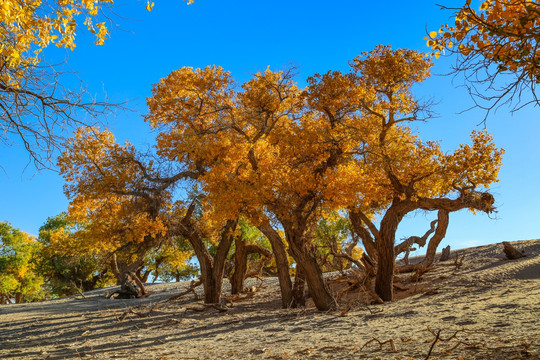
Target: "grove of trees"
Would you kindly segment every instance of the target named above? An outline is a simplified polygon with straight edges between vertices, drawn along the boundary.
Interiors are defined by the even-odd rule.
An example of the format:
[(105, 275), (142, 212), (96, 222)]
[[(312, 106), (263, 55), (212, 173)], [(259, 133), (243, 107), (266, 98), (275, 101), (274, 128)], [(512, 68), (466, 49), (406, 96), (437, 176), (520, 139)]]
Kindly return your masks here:
[[(230, 247), (239, 233), (238, 221), (246, 221), (267, 236), (274, 254), (284, 306), (303, 305), (305, 283), (318, 310), (328, 310), (337, 306), (323, 278), (312, 233), (321, 220), (333, 212), (353, 215), (353, 229), (376, 265), (375, 293), (385, 301), (392, 300), (396, 252), (394, 246), (397, 227), (406, 214), (417, 210), (438, 211), (437, 239), (444, 237), (450, 212), (467, 209), (489, 213), (494, 210), (494, 199), (487, 189), (496, 181), (503, 151), (495, 146), (490, 135), (483, 130), (471, 133), (471, 144), (462, 145), (452, 153), (444, 154), (437, 142), (421, 140), (411, 129), (410, 123), (428, 118), (431, 113), (430, 105), (417, 100), (411, 91), (412, 86), (428, 78), (431, 61), (417, 51), (379, 46), (351, 60), (349, 73), (334, 71), (309, 77), (305, 88), (298, 88), (291, 71), (264, 71), (237, 87), (230, 74), (220, 67), (210, 66), (203, 69), (182, 68), (173, 72), (153, 87), (146, 120), (157, 132), (155, 153), (142, 153), (129, 143), (118, 144), (109, 130), (81, 129), (69, 141), (58, 163), (66, 182), (66, 193), (71, 200), (69, 214), (74, 220), (85, 224), (85, 247), (112, 251), (129, 249), (131, 256), (117, 275), (121, 284), (142, 264), (145, 255), (151, 248), (180, 235), (190, 243), (200, 265), (206, 303), (218, 303), (221, 296), (221, 284)], [(295, 263), (295, 281), (290, 280), (288, 251)]]
[[(110, 130), (94, 126), (79, 127), (65, 145), (58, 164), (70, 202), (68, 212), (46, 220), (37, 240), (5, 223), (0, 224), (0, 294), (2, 303), (28, 301), (45, 296), (62, 296), (116, 283), (133, 296), (145, 296), (149, 277), (178, 280), (199, 276), (206, 304), (221, 303), (223, 278), (230, 278), (233, 293), (243, 292), (245, 278), (265, 271), (278, 276), (283, 308), (304, 306), (307, 290), (318, 310), (333, 310), (338, 305), (324, 278), (323, 271), (343, 267), (343, 258), (374, 275), (373, 290), (382, 301), (392, 301), (394, 274), (429, 266), (450, 222), (450, 213), (465, 209), (489, 214), (496, 209), (489, 187), (497, 181), (504, 151), (496, 146), (488, 131), (472, 131), (469, 142), (446, 154), (438, 142), (420, 138), (413, 123), (432, 118), (433, 104), (417, 99), (412, 88), (429, 77), (433, 59), (418, 51), (379, 46), (350, 60), (348, 71), (331, 71), (306, 78), (304, 87), (298, 85), (294, 69), (259, 72), (239, 85), (228, 71), (215, 65), (202, 68), (181, 67), (153, 85), (145, 120), (156, 133), (154, 148), (144, 151), (127, 142), (119, 144)], [(108, 36), (105, 23), (94, 23), (102, 8), (113, 1), (53, 1), (53, 16), (43, 16), (39, 5), (24, 1), (0, 10), (13, 26), (3, 32), (0, 83), (3, 136), (20, 136), (36, 162), (41, 163), (40, 141), (46, 154), (59, 145), (50, 125), (65, 121), (78, 125), (71, 109), (87, 107), (81, 100), (67, 101), (36, 91), (42, 88), (36, 71), (40, 51), (52, 43), (73, 49), (76, 22), (81, 15), (99, 45)], [(518, 79), (497, 95), (500, 99), (517, 94), (529, 86), (536, 102), (535, 87), (538, 82), (538, 3), (514, 2), (484, 0), (480, 12), (471, 9), (469, 1), (456, 15), (456, 25), (428, 34), (428, 44), (435, 52), (454, 51), (461, 53), (461, 67), (477, 72), (487, 63), (487, 82), (508, 71)], [(406, 215), (420, 210), (437, 216), (426, 235), (396, 243), (396, 231)], [(409, 251), (411, 244), (428, 245), (426, 259), (420, 264), (395, 265), (398, 254)], [(37, 148), (24, 138), (37, 132)], [(38, 117), (45, 120), (36, 127), (25, 120)], [(192, 267), (195, 256), (200, 274)], [(20, 26), (23, 17), (29, 26)]]

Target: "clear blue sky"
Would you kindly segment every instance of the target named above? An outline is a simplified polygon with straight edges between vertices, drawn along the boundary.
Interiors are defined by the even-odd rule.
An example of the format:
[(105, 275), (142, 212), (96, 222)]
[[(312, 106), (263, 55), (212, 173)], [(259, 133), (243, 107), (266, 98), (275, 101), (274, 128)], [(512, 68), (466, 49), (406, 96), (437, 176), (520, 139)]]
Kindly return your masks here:
[[(439, 10), (434, 1), (386, 1), (382, 3), (353, 0), (343, 1), (238, 0), (234, 1), (199, 0), (193, 5), (187, 6), (180, 0), (157, 0), (153, 12), (146, 12), (143, 1), (126, 0), (114, 10), (122, 17), (115, 18), (117, 28), (111, 28), (111, 38), (101, 47), (94, 46), (89, 36), (80, 34), (76, 51), (53, 50), (46, 53), (52, 59), (68, 56), (68, 64), (93, 94), (102, 98), (104, 91), (112, 102), (130, 101), (135, 112), (118, 114), (107, 119), (110, 127), (120, 140), (128, 139), (140, 147), (150, 143), (154, 136), (141, 118), (145, 111), (145, 98), (150, 95), (151, 86), (172, 71), (183, 66), (202, 67), (213, 64), (219, 65), (230, 71), (239, 82), (245, 81), (254, 73), (267, 67), (279, 69), (292, 63), (300, 68), (298, 80), (301, 86), (308, 75), (333, 69), (346, 70), (348, 61), (363, 51), (369, 51), (379, 44), (391, 44), (393, 48), (405, 47), (426, 51), (424, 36), (427, 29), (432, 30), (449, 20), (451, 13)], [(489, 118), (487, 125), (497, 144), (507, 149), (499, 182), (492, 188), (499, 211), (494, 220), (483, 214), (473, 215), (466, 211), (451, 214), (449, 231), (443, 245), (450, 244), (454, 248), (512, 240), (540, 238), (540, 229), (538, 217), (540, 164), (540, 152), (537, 139), (540, 125), (540, 108), (528, 108), (512, 115), (508, 108), (502, 108)], [(0, 162), (6, 173), (0, 172), (0, 221), (6, 220), (24, 231), (35, 234), (47, 218), (65, 210), (68, 203), (62, 191), (63, 179), (55, 173), (46, 170), (38, 173), (31, 167), (23, 171), (28, 159), (22, 147), (2, 147)], [(417, 88), (417, 94), (440, 101), (435, 108), (440, 117), (418, 127), (424, 139), (442, 140), (444, 149), (452, 150), (460, 143), (468, 141), (470, 131), (477, 128), (484, 115), (483, 111), (475, 110), (458, 114), (472, 104), (466, 90), (453, 85), (450, 77), (436, 75)], [(422, 235), (435, 215), (417, 214), (406, 218), (397, 236)], [(436, 62), (433, 74), (446, 73), (453, 60), (443, 59)], [(442, 0), (447, 6), (460, 5), (463, 1)]]

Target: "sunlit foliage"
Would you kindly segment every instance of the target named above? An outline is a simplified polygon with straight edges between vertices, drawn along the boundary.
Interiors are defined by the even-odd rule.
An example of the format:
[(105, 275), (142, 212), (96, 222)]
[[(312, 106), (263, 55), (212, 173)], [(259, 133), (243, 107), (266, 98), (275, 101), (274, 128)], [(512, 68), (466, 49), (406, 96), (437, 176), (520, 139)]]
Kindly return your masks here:
[(0, 224), (0, 303), (4, 304), (13, 302), (20, 303), (24, 301), (29, 301), (36, 300), (42, 297), (41, 285), (44, 279), (36, 272), (35, 261), (39, 251), (40, 245), (33, 237), (15, 228), (5, 221)]
[[(521, 100), (522, 94), (526, 101), (540, 102), (536, 94), (536, 87), (540, 82), (540, 5), (539, 1), (521, 0), (486, 0), (481, 2), (478, 9), (471, 7), (471, 1), (467, 0), (462, 8), (456, 9), (454, 24), (443, 24), (439, 31), (431, 31), (426, 39), (427, 45), (433, 49), (435, 56), (447, 52), (460, 54), (456, 70), (465, 72), (471, 91), (480, 99), (490, 101), (490, 108), (503, 101)], [(492, 90), (487, 94), (482, 94), (482, 88)], [(494, 80), (503, 75), (499, 83)], [(479, 84), (483, 87), (478, 89)]]

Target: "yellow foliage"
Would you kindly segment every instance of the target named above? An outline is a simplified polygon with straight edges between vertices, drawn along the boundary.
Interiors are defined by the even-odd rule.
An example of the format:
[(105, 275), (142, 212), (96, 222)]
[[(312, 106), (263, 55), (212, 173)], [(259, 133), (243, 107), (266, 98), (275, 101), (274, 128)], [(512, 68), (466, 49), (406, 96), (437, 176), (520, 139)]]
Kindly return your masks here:
[(472, 8), (469, 1), (457, 12), (454, 25), (442, 24), (438, 34), (434, 31), (430, 32), (430, 38), (426, 44), (436, 53), (452, 48), (454, 44), (458, 44), (458, 51), (466, 57), (479, 55), (488, 61), (498, 65), (498, 71), (504, 71), (521, 72), (525, 78), (540, 83), (540, 58), (538, 29), (540, 28), (540, 4), (536, 1), (524, 1), (485, 0), (481, 2), (478, 10)]

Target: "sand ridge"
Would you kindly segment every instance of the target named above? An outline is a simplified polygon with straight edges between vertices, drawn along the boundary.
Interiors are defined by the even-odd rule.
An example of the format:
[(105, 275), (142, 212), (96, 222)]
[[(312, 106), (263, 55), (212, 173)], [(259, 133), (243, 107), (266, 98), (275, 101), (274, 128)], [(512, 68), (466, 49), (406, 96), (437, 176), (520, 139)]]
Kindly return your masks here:
[[(466, 249), (463, 264), (457, 269), (453, 260), (435, 265), (435, 269), (425, 274), (420, 282), (408, 285), (410, 296), (380, 305), (368, 305), (361, 301), (349, 301), (350, 310), (344, 314), (340, 311), (326, 313), (316, 311), (310, 303), (305, 309), (281, 310), (276, 278), (266, 279), (253, 297), (237, 302), (226, 312), (209, 309), (203, 312), (195, 311), (203, 306), (190, 294), (171, 302), (164, 301), (187, 287), (187, 283), (149, 285), (152, 296), (143, 299), (125, 300), (108, 300), (103, 296), (115, 288), (102, 289), (60, 300), (0, 307), (0, 359), (269, 359), (424, 359), (429, 355), (429, 359), (540, 359), (540, 240), (511, 242), (513, 246), (526, 252), (527, 257), (517, 260), (505, 260), (501, 244), (496, 244)], [(258, 285), (257, 280), (247, 285)]]

